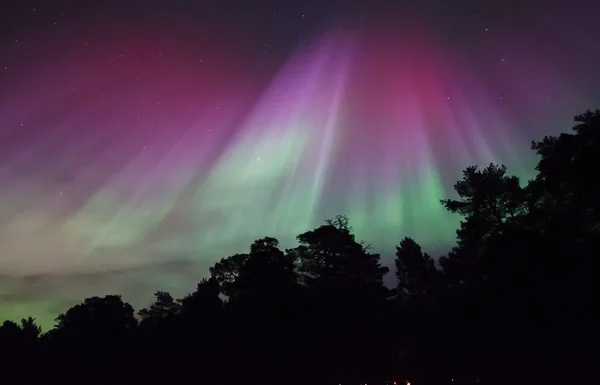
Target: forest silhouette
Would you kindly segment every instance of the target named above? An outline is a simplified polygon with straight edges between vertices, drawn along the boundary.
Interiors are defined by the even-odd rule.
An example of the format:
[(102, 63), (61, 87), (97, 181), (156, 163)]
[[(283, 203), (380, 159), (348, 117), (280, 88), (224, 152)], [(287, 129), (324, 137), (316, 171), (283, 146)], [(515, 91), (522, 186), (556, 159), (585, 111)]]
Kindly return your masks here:
[(248, 253), (225, 257), (210, 269), (210, 277), (200, 280), (194, 292), (178, 300), (162, 290), (155, 293), (155, 302), (137, 312), (118, 295), (88, 298), (57, 317), (55, 327), (44, 334), (31, 317), (18, 323), (6, 320), (0, 328), (0, 383), (88, 383), (323, 384), (404, 384), (578, 383), (577, 378), (588, 378), (598, 344), (597, 304), (600, 239), (600, 109), (576, 116), (573, 132), (547, 137), (530, 145), (539, 157), (536, 177), (524, 185), (503, 166), (468, 167), (454, 187), (459, 198), (439, 201), (446, 209), (462, 217), (455, 248), (437, 259), (423, 252), (416, 239), (398, 237), (395, 265), (398, 287), (391, 289), (382, 284), (388, 268), (381, 265), (380, 256), (354, 237), (349, 218), (341, 215), (326, 221), (322, 226), (297, 236), (298, 247), (281, 251), (277, 239), (267, 237), (253, 242)]

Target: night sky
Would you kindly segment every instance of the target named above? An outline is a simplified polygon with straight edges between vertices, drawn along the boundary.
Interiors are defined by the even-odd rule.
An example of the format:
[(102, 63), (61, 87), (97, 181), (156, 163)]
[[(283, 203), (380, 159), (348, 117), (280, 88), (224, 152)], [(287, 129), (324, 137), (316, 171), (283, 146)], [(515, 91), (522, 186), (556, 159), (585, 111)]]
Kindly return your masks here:
[(156, 290), (168, 290), (177, 296), (190, 292), (217, 259), (248, 250), (251, 241), (264, 236), (279, 237), (284, 247), (294, 246), (295, 235), (319, 225), (325, 218), (341, 213), (349, 215), (358, 238), (374, 245), (389, 265), (397, 242), (410, 235), (436, 256), (451, 247), (460, 218), (447, 214), (437, 199), (452, 196), (452, 186), (466, 166), (499, 162), (526, 181), (534, 175), (535, 156), (529, 149), (529, 141), (570, 129), (574, 115), (600, 106), (600, 52), (598, 18), (600, 3), (590, 0), (301, 1), (197, 0), (43, 1), (3, 1), (0, 12), (0, 318), (36, 317), (46, 329), (56, 315), (87, 296), (119, 293), (137, 308), (147, 305)]

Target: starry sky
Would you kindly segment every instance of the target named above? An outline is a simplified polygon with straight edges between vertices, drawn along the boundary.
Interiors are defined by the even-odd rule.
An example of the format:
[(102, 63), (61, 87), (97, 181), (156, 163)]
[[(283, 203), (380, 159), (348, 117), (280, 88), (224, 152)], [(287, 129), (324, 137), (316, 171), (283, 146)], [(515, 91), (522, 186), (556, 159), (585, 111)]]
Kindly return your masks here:
[(348, 214), (358, 237), (373, 245), (388, 265), (392, 263), (394, 247), (403, 236), (412, 236), (435, 256), (452, 247), (459, 218), (445, 212), (438, 199), (452, 196), (452, 186), (466, 166), (499, 162), (525, 181), (534, 175), (535, 156), (529, 149), (529, 141), (570, 129), (574, 115), (600, 106), (600, 47), (596, 22), (600, 4), (591, 0), (542, 0), (474, 1), (393, 1), (155, 0), (8, 1), (0, 9), (0, 318), (36, 317), (46, 329), (52, 326), (54, 317), (87, 296), (119, 293), (137, 308), (147, 305), (154, 290), (167, 290), (178, 296), (190, 292), (216, 260), (247, 249), (252, 241), (263, 236), (279, 237), (284, 247), (294, 247), (294, 237), (338, 213)]

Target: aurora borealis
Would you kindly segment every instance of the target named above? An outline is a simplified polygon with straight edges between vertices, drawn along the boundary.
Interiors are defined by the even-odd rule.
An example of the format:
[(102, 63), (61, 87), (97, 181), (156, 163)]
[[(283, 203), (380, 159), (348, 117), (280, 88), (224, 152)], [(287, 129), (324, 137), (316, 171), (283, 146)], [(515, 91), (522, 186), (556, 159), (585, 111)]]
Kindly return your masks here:
[(0, 47), (0, 311), (7, 319), (33, 315), (47, 328), (55, 315), (86, 296), (119, 293), (139, 309), (157, 289), (180, 295), (189, 292), (217, 259), (246, 250), (257, 237), (272, 236), (292, 247), (295, 236), (342, 212), (351, 218), (355, 232), (391, 263), (394, 245), (404, 236), (412, 236), (436, 256), (452, 246), (460, 218), (448, 214), (437, 200), (449, 196), (464, 167), (474, 164), (502, 163), (525, 181), (535, 173), (529, 141), (570, 129), (572, 116), (600, 104), (600, 46), (593, 38), (598, 29), (592, 24), (600, 6), (584, 1), (556, 1), (554, 8), (543, 8), (540, 1), (480, 5), (466, 0), (459, 6), (430, 1), (392, 6), (345, 6), (330, 2), (274, 2), (140, 1), (129, 0), (86, 7), (59, 0), (54, 6), (26, 0), (3, 14)]

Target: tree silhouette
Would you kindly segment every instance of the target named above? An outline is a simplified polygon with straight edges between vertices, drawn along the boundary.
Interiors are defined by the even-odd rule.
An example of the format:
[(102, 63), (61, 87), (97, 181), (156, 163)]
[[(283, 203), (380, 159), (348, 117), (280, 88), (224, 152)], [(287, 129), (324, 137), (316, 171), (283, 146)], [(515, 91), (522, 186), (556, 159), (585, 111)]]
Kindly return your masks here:
[(463, 173), (463, 178), (455, 184), (454, 188), (461, 200), (444, 199), (440, 201), (449, 211), (463, 215), (467, 220), (476, 218), (489, 225), (484, 229), (488, 231), (524, 213), (524, 193), (519, 183), (519, 178), (514, 176), (508, 176), (506, 167), (492, 164), (481, 170), (476, 166), (467, 167)]
[(232, 301), (237, 301), (248, 296), (266, 295), (274, 292), (273, 287), (285, 290), (293, 289), (297, 282), (294, 260), (277, 248), (280, 243), (276, 239), (267, 237), (254, 242), (251, 246), (250, 254), (237, 254), (223, 259), (210, 268), (211, 275), (219, 284), (223, 293)]
[(210, 275), (221, 288), (224, 294), (230, 298), (235, 298), (238, 294), (236, 286), (237, 279), (248, 258), (248, 254), (237, 254), (223, 259), (210, 268)]
[(34, 343), (38, 341), (40, 337), (42, 332), (40, 328), (36, 323), (34, 318), (30, 317), (23, 319), (22, 318), (20, 327), (24, 338), (32, 343)]
[(60, 315), (56, 318), (57, 324), (55, 328), (57, 335), (68, 339), (74, 342), (84, 343), (94, 339), (95, 342), (106, 341), (122, 337), (137, 326), (137, 321), (134, 316), (134, 310), (130, 304), (123, 302), (121, 296), (117, 295), (108, 295), (104, 297), (93, 297), (85, 299), (84, 302), (71, 308), (65, 313)]
[(206, 318), (218, 314), (222, 311), (224, 303), (220, 297), (220, 286), (216, 279), (211, 277), (202, 279), (198, 284), (194, 292), (186, 296), (179, 301), (181, 304), (181, 312), (186, 316), (193, 319)]
[(383, 337), (380, 333), (385, 322), (385, 300), (389, 295), (389, 290), (383, 286), (383, 276), (390, 270), (380, 264), (380, 255), (368, 252), (368, 247), (356, 241), (346, 216), (337, 216), (316, 229), (298, 235), (299, 246), (286, 252), (297, 262), (301, 283), (308, 290), (306, 312), (313, 316), (303, 323), (310, 326), (311, 334), (302, 334), (302, 339), (308, 344), (320, 343), (321, 349), (318, 354), (325, 366), (318, 366), (314, 369), (322, 377), (332, 376), (333, 382), (335, 372), (340, 372), (342, 367), (352, 366), (352, 370), (346, 368), (346, 380), (357, 380), (383, 362), (381, 355), (383, 350), (378, 346)]
[(546, 327), (561, 330), (561, 334), (576, 335), (585, 330), (588, 334), (594, 327), (586, 310), (595, 306), (595, 295), (600, 289), (597, 278), (600, 268), (596, 252), (600, 246), (600, 215), (598, 197), (600, 193), (600, 184), (596, 175), (600, 161), (600, 110), (586, 112), (575, 117), (576, 125), (572, 128), (573, 133), (564, 133), (556, 137), (548, 136), (537, 142), (532, 142), (532, 149), (541, 157), (535, 169), (539, 172), (536, 177), (528, 186), (531, 210), (531, 226), (539, 235), (538, 245), (540, 253), (545, 255), (540, 276), (546, 278), (537, 286), (544, 287), (547, 300), (543, 305)]
[(162, 291), (157, 291), (154, 295), (156, 299), (154, 303), (148, 308), (141, 309), (138, 313), (142, 320), (142, 322), (148, 322), (155, 323), (166, 318), (175, 316), (179, 313), (181, 304), (172, 297), (170, 293)]
[(543, 226), (546, 232), (561, 232), (562, 237), (567, 236), (563, 231), (567, 231), (571, 242), (582, 243), (597, 240), (600, 233), (600, 204), (597, 199), (600, 188), (593, 177), (600, 165), (600, 109), (593, 112), (589, 111), (574, 118), (578, 124), (573, 128), (574, 134), (564, 133), (557, 137), (548, 136), (538, 142), (532, 142), (532, 148), (541, 157), (536, 169), (539, 175), (528, 185), (531, 196), (531, 205), (536, 217), (537, 227)]
[(464, 283), (477, 284), (486, 274), (485, 270), (487, 263), (485, 256), (488, 249), (488, 241), (490, 237), (500, 234), (509, 227), (517, 225), (523, 216), (527, 214), (527, 207), (525, 199), (526, 194), (519, 182), (519, 178), (507, 175), (506, 167), (492, 164), (481, 170), (476, 166), (468, 167), (463, 173), (463, 178), (453, 186), (461, 200), (444, 199), (440, 201), (450, 212), (461, 214), (464, 218), (457, 233), (457, 245), (447, 257), (442, 258), (440, 262), (446, 274), (447, 279), (455, 285)]
[(14, 344), (21, 338), (22, 331), (18, 324), (12, 321), (6, 320), (0, 327), (0, 339), (1, 343), (0, 344), (5, 346), (9, 345)]
[(37, 336), (32, 335), (28, 325), (26, 331), (16, 323), (12, 321), (6, 320), (0, 327), (0, 362), (2, 366), (2, 371), (3, 381), (10, 381), (27, 380), (31, 379), (31, 371), (24, 373), (14, 365), (10, 365), (13, 357), (17, 357), (21, 360), (30, 363), (35, 363), (38, 358), (36, 349), (38, 341)]
[(138, 323), (135, 317), (134, 310), (130, 304), (123, 301), (120, 295), (107, 295), (103, 297), (93, 297), (87, 298), (81, 303), (72, 307), (56, 318), (56, 326), (43, 336), (45, 351), (53, 352), (48, 356), (49, 376), (53, 371), (57, 377), (61, 362), (70, 362), (73, 366), (72, 374), (84, 374), (94, 370), (98, 362), (102, 362), (106, 367), (112, 367), (111, 371), (97, 371), (94, 375), (96, 381), (108, 381), (112, 373), (121, 371), (126, 374), (125, 368), (131, 357), (131, 352), (135, 345), (134, 339)]
[(323, 287), (345, 289), (368, 289), (380, 290), (383, 286), (383, 276), (390, 270), (380, 264), (380, 255), (368, 252), (368, 247), (356, 241), (354, 235), (351, 231), (347, 217), (343, 216), (338, 216), (333, 219), (326, 221), (326, 224), (314, 230), (300, 234), (297, 238), (300, 244), (297, 248), (288, 250), (288, 254), (296, 260), (299, 266), (299, 271), (303, 284), (309, 287)]
[[(299, 286), (293, 258), (280, 250), (278, 240), (268, 237), (256, 241), (251, 245), (249, 254), (237, 254), (222, 260), (210, 269), (212, 279), (220, 285), (223, 294), (228, 297), (227, 310), (235, 325), (244, 324), (243, 329), (236, 336), (238, 343), (233, 349), (238, 356), (254, 356), (254, 360), (277, 362), (279, 354), (272, 355), (281, 348), (279, 344), (283, 341), (280, 336), (292, 332), (290, 323), (298, 309)], [(258, 344), (262, 346), (260, 352), (249, 348)], [(249, 361), (246, 370), (253, 371)], [(279, 362), (278, 367), (285, 364)]]
[(433, 294), (438, 287), (438, 272), (435, 266), (435, 262), (427, 253), (423, 253), (421, 246), (412, 239), (407, 237), (403, 239), (397, 247), (395, 264), (396, 268), (396, 276), (398, 280), (398, 291), (399, 295), (404, 295), (411, 300), (419, 300), (428, 295)]

